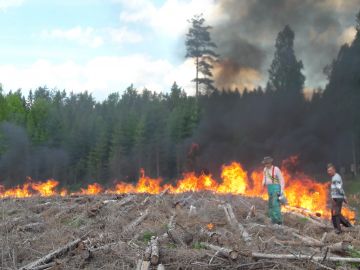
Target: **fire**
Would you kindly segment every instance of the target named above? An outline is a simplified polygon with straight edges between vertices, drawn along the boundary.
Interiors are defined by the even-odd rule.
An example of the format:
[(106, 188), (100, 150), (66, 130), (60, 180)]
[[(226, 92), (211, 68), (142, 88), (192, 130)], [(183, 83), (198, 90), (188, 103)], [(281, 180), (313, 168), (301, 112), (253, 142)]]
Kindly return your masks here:
[(93, 183), (95, 184), (89, 184), (87, 188), (85, 189), (81, 188), (81, 190), (80, 194), (85, 195), (95, 195), (103, 192), (103, 189), (101, 185), (97, 183)]
[(50, 179), (45, 182), (33, 182), (30, 178), (27, 182), (20, 186), (20, 185), (15, 187), (15, 188), (6, 189), (2, 186), (0, 184), (0, 198), (11, 197), (21, 198), (25, 197), (29, 197), (35, 194), (39, 195), (44, 197), (57, 195), (56, 187), (58, 186), (59, 182), (56, 181), (52, 179)]
[[(151, 178), (145, 175), (143, 168), (140, 172), (140, 177), (138, 181), (135, 185), (122, 182), (117, 183), (113, 188), (107, 189), (96, 183), (88, 185), (87, 189), (83, 189), (74, 194), (89, 195), (95, 195), (101, 193), (121, 194), (128, 193), (141, 193), (158, 194), (165, 190), (174, 194), (178, 193), (206, 191), (223, 194), (238, 194), (246, 196), (259, 197), (265, 199), (267, 198), (266, 188), (262, 187), (262, 180), (263, 176), (262, 169), (255, 170), (249, 174), (240, 163), (234, 162), (222, 166), (221, 177), (221, 181), (216, 181), (211, 174), (201, 174), (199, 176), (192, 172), (184, 173), (182, 178), (175, 185), (167, 184), (161, 185), (162, 178)], [(290, 172), (288, 164), (293, 165), (298, 161), (293, 157), (283, 162), (281, 168), (285, 181), (285, 194), (287, 198), (289, 207), (282, 209), (289, 212), (291, 207), (299, 209), (303, 209), (314, 215), (329, 218), (331, 214), (327, 204), (329, 189), (329, 181), (325, 183), (318, 182), (303, 173), (295, 172)], [(56, 180), (51, 179), (45, 182), (32, 182), (31, 180), (20, 186), (8, 189), (0, 185), (0, 198), (12, 197), (19, 198), (23, 198), (33, 196), (52, 196), (57, 195), (64, 196), (70, 194), (66, 189), (62, 189), (60, 192), (56, 189), (59, 184)], [(343, 211), (345, 216), (352, 220), (355, 218), (355, 212), (345, 207)]]
[(210, 223), (206, 225), (207, 229), (211, 231), (212, 230), (214, 229), (214, 224), (212, 223)]

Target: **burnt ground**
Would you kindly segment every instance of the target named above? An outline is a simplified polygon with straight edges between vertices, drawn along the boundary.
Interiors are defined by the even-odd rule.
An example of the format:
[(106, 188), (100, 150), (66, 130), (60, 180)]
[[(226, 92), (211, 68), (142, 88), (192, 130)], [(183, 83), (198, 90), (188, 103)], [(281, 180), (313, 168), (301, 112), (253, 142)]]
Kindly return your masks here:
[[(151, 195), (110, 195), (54, 197), (36, 197), (21, 199), (1, 199), (0, 204), (0, 269), (19, 269), (76, 239), (81, 238), (80, 242), (71, 249), (41, 265), (29, 269), (142, 269), (136, 266), (146, 255), (145, 251), (152, 236), (158, 237), (159, 247), (159, 263), (166, 269), (358, 269), (357, 263), (328, 262), (328, 257), (360, 257), (360, 233), (357, 226), (339, 235), (335, 234), (328, 222), (304, 217), (290, 213), (284, 213), (284, 226), (272, 225), (266, 214), (267, 203), (261, 199), (227, 195), (217, 195), (207, 192), (198, 193)], [(231, 205), (237, 220), (251, 236), (251, 241), (245, 241), (237, 224), (230, 224), (223, 207), (227, 202)], [(269, 258), (258, 258), (254, 253), (279, 254), (292, 254), (297, 259)], [(206, 244), (227, 248), (232, 252), (233, 260), (224, 252), (217, 252)], [(331, 246), (337, 243), (347, 243), (346, 248), (339, 251), (332, 250)], [(255, 215), (249, 215), (249, 209), (255, 205)], [(323, 256), (323, 261), (315, 260), (315, 256)], [(162, 269), (155, 264), (148, 269)], [(313, 256), (307, 259), (299, 258), (304, 255)]]

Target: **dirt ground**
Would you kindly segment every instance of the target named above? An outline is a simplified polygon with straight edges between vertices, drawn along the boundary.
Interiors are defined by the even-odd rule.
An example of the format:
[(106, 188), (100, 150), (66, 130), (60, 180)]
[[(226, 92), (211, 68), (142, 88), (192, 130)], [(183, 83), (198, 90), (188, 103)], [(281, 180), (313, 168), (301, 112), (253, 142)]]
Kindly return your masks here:
[[(357, 263), (330, 262), (328, 257), (339, 257), (356, 258), (360, 257), (360, 232), (357, 226), (338, 235), (334, 233), (328, 221), (315, 220), (290, 213), (284, 213), (284, 225), (272, 225), (266, 214), (267, 203), (261, 199), (227, 195), (218, 195), (208, 192), (198, 193), (150, 195), (141, 194), (53, 197), (36, 197), (21, 199), (0, 199), (0, 269), (19, 269), (76, 239), (82, 239), (73, 248), (65, 251), (48, 261), (27, 269), (159, 269), (158, 263), (166, 269), (360, 269)], [(152, 237), (157, 239), (159, 251), (158, 262), (148, 268), (141, 268), (140, 264), (146, 257), (146, 250)], [(231, 223), (224, 209), (224, 205), (230, 205), (240, 226)], [(275, 258), (261, 258), (262, 254), (283, 254), (294, 255), (293, 259)], [(332, 245), (345, 242), (347, 248), (340, 251), (332, 250)], [(244, 240), (244, 230), (248, 233), (251, 239)], [(226, 249), (216, 251), (213, 246)], [(310, 255), (308, 259), (301, 258), (304, 255)], [(315, 260), (319, 256), (323, 256), (323, 260)], [(255, 209), (251, 215), (250, 208)]]

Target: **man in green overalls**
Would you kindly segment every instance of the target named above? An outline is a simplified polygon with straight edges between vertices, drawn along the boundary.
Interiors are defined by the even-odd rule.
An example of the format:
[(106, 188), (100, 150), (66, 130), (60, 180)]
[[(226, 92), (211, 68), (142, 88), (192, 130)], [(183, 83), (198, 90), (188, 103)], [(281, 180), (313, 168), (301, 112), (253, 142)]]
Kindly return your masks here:
[(263, 176), (263, 186), (266, 186), (267, 188), (269, 198), (268, 201), (268, 209), (269, 213), (268, 213), (270, 217), (272, 222), (276, 224), (282, 224), (281, 206), (279, 198), (281, 196), (283, 196), (284, 188), (284, 179), (282, 175), (281, 170), (277, 167), (273, 165), (273, 159), (268, 156), (263, 159), (262, 163), (265, 166)]

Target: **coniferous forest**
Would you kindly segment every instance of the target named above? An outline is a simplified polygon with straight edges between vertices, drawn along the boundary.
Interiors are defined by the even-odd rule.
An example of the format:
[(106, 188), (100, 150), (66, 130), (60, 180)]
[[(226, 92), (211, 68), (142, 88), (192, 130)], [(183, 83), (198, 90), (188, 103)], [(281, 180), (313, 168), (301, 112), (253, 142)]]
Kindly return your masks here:
[(328, 80), (326, 88), (316, 90), (310, 98), (303, 95), (305, 79), (302, 62), (295, 54), (296, 35), (290, 26), (285, 26), (274, 39), (275, 51), (272, 62), (268, 69), (268, 81), (265, 87), (236, 91), (232, 89), (217, 89), (212, 78), (212, 64), (219, 56), (216, 52), (216, 40), (210, 40), (211, 29), (201, 17), (194, 17), (187, 38), (187, 57), (194, 58), (198, 76), (194, 79), (197, 95), (189, 95), (175, 81), (171, 89), (163, 89), (162, 93), (156, 93), (149, 89), (137, 89), (130, 85), (127, 89), (111, 94), (104, 101), (96, 101), (89, 92), (77, 94), (68, 91), (41, 87), (31, 91), (25, 96), (21, 90), (6, 92), (0, 89), (0, 181), (9, 185), (21, 183), (28, 177), (38, 180), (54, 178), (66, 185), (75, 185), (86, 182), (96, 181), (103, 184), (110, 184), (116, 180), (132, 182), (139, 178), (139, 168), (144, 168), (148, 176), (162, 177), (168, 182), (180, 176), (182, 172), (207, 170), (217, 176), (222, 164), (235, 160), (241, 162), (248, 169), (256, 167), (263, 156), (272, 154), (278, 162), (292, 155), (298, 155), (302, 169), (310, 173), (318, 173), (324, 170), (326, 163), (332, 162), (350, 172), (351, 164), (359, 164), (360, 136), (360, 15), (357, 16), (356, 37), (352, 43), (343, 45), (337, 56), (325, 70)]

